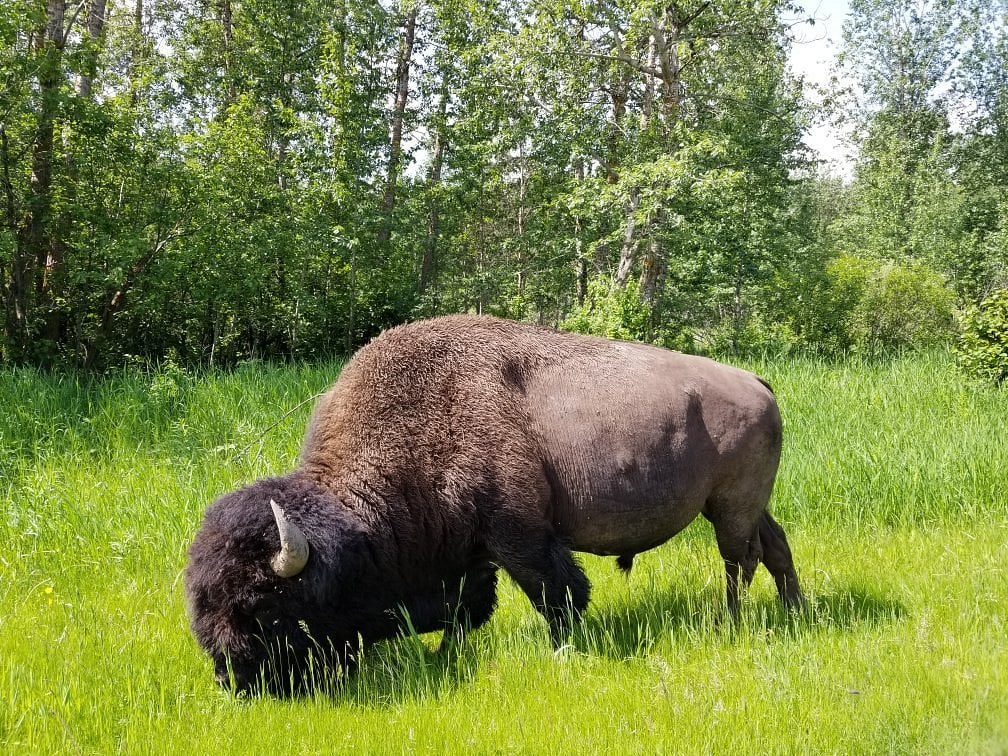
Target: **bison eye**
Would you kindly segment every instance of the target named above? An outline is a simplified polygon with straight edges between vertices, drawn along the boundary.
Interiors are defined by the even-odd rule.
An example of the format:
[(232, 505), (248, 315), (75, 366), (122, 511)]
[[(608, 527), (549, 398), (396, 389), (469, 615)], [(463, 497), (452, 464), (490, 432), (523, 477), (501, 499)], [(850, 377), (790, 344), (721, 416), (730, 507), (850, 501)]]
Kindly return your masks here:
[(278, 606), (272, 605), (261, 605), (256, 607), (249, 612), (249, 617), (255, 625), (257, 625), (264, 630), (269, 630), (277, 626), (283, 618), (283, 614)]
[(279, 624), (282, 617), (279, 607), (275, 606), (264, 606), (256, 609), (254, 613), (254, 618), (258, 624), (264, 628), (268, 628), (273, 627)]

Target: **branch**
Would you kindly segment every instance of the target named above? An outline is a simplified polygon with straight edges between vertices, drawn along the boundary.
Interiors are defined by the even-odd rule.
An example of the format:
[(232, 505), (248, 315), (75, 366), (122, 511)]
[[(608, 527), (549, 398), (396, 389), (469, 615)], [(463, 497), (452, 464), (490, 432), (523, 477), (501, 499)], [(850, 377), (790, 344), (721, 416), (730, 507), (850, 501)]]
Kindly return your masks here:
[(146, 270), (151, 263), (164, 249), (171, 242), (195, 232), (195, 230), (184, 231), (177, 227), (163, 237), (158, 229), (155, 242), (147, 252), (130, 266), (123, 280), (109, 300), (106, 306), (106, 316), (110, 316), (122, 308), (126, 296), (134, 286), (137, 280)]
[(682, 20), (680, 24), (681, 28), (685, 28), (700, 15), (711, 5), (709, 1), (701, 4), (694, 13)]
[(655, 43), (655, 51), (659, 60), (661, 61), (661, 78), (666, 86), (670, 87), (674, 84), (673, 77), (679, 71), (673, 71), (671, 59), (669, 55), (669, 45), (662, 30), (658, 21), (657, 17), (652, 17), (652, 32)]
[[(557, 49), (556, 53), (594, 59), (606, 60), (623, 63), (642, 73), (656, 77), (661, 78), (662, 74), (659, 69), (646, 65), (622, 52), (622, 46), (617, 38), (616, 46), (619, 54), (615, 55), (572, 49)], [(704, 33), (677, 36), (675, 42), (691, 42), (701, 40), (712, 40), (755, 36), (756, 33), (765, 33), (765, 29), (758, 32), (751, 30), (734, 30), (723, 28)], [(667, 49), (667, 42), (664, 48)]]
[(640, 72), (657, 78), (661, 78), (661, 72), (656, 68), (644, 64), (624, 54), (620, 55), (612, 55), (600, 53), (595, 53), (587, 51), (568, 50), (559, 52), (566, 52), (571, 55), (588, 58), (605, 60), (623, 63)]
[(69, 35), (79, 15), (85, 6), (86, 4), (86, 0), (81, 0), (78, 4), (74, 12), (69, 21), (66, 25), (65, 29), (61, 28), (60, 31), (61, 36), (58, 45), (62, 50), (64, 48)]

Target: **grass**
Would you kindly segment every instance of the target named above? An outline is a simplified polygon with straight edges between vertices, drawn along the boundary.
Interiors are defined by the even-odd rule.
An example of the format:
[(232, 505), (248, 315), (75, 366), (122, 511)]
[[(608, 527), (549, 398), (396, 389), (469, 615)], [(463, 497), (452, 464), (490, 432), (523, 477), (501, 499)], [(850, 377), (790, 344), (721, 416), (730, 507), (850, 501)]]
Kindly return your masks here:
[(340, 366), (276, 367), (256, 363), (228, 373), (194, 376), (172, 369), (126, 371), (99, 381), (20, 370), (0, 372), (0, 539), (0, 747), (11, 753), (541, 752), (688, 753), (1006, 753), (1008, 741), (1008, 392), (966, 384), (939, 354), (887, 363), (832, 366), (806, 361), (754, 365), (777, 389), (786, 423), (786, 450), (772, 507), (786, 528), (813, 608), (809, 617), (793, 617), (779, 610), (768, 574), (759, 572), (738, 627), (718, 623), (724, 576), (708, 526), (697, 522), (669, 544), (639, 557), (628, 582), (609, 560), (584, 556), (594, 602), (568, 648), (553, 652), (540, 617), (507, 580), (494, 619), (451, 657), (434, 654), (437, 637), (408, 638), (373, 649), (358, 675), (338, 694), (293, 701), (237, 700), (216, 689), (208, 662), (188, 633), (180, 582), (186, 549), (206, 505), (218, 494), (255, 477), (291, 467), (311, 404), (297, 405), (332, 382)]

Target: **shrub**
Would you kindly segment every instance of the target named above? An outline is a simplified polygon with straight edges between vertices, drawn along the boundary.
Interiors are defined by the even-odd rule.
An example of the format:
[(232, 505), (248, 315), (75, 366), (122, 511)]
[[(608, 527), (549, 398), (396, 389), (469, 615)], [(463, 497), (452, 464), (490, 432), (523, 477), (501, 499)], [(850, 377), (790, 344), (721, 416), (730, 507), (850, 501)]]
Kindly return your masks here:
[(806, 315), (807, 321), (802, 332), (807, 342), (834, 354), (850, 352), (873, 356), (909, 349), (924, 349), (947, 343), (953, 332), (954, 292), (947, 286), (943, 276), (925, 264), (914, 262), (897, 262), (845, 255), (834, 259), (829, 265)]
[(589, 280), (587, 295), (583, 304), (577, 307), (560, 325), (565, 330), (613, 338), (651, 343), (683, 351), (692, 351), (693, 344), (689, 334), (683, 328), (671, 323), (657, 322), (651, 306), (644, 300), (635, 281), (630, 281), (623, 287), (612, 286), (606, 277), (597, 277)]
[(852, 327), (855, 342), (863, 353), (875, 355), (906, 349), (918, 349), (934, 347), (948, 342), (953, 331), (955, 295), (946, 285), (944, 277), (924, 264), (887, 262), (879, 265), (869, 278), (864, 291), (852, 314)]
[(791, 353), (798, 345), (799, 339), (789, 324), (763, 314), (750, 314), (739, 323), (730, 318), (725, 318), (717, 325), (701, 332), (697, 341), (697, 352), (718, 358), (737, 357), (783, 357)]
[(651, 315), (649, 306), (641, 299), (636, 283), (631, 281), (623, 288), (611, 286), (600, 278), (593, 278), (589, 283), (587, 295), (583, 304), (574, 310), (561, 326), (566, 330), (627, 340), (649, 341), (648, 327)]
[(985, 298), (980, 304), (967, 307), (960, 315), (960, 329), (957, 351), (959, 366), (969, 375), (998, 383), (1008, 378), (1008, 288), (999, 290)]

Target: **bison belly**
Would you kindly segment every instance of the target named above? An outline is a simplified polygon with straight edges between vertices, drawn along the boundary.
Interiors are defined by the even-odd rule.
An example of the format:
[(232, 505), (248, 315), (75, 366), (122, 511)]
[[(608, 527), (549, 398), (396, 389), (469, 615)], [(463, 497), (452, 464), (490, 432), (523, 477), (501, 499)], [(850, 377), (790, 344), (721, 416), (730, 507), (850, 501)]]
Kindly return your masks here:
[[(757, 478), (760, 489), (772, 484), (779, 452), (766, 425), (768, 414), (778, 418), (771, 394), (753, 375), (705, 360), (648, 348), (632, 348), (640, 359), (615, 362), (607, 370), (546, 374), (528, 389), (529, 405), (551, 489), (553, 527), (573, 549), (603, 555), (638, 553), (661, 544), (686, 527), (718, 492), (735, 486), (740, 477)], [(760, 509), (767, 504), (761, 493), (752, 504)], [(628, 344), (616, 346), (628, 352)]]

